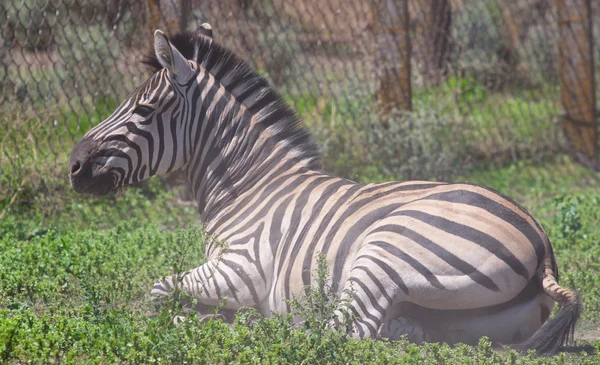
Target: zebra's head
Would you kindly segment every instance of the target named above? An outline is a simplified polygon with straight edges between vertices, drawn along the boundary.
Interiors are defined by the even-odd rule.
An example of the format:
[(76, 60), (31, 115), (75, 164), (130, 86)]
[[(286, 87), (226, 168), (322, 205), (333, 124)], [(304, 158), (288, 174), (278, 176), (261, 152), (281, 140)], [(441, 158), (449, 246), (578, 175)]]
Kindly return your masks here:
[[(106, 195), (126, 185), (182, 168), (188, 160), (192, 149), (184, 141), (184, 125), (189, 115), (183, 115), (182, 106), (185, 102), (186, 85), (194, 80), (199, 71), (199, 66), (194, 60), (198, 57), (189, 50), (185, 50), (184, 55), (169, 40), (159, 29), (154, 32), (154, 60), (159, 62), (162, 67), (125, 99), (112, 115), (85, 134), (81, 140), (74, 146), (69, 159), (69, 175), (71, 184), (75, 191), (96, 195)], [(212, 30), (208, 24), (203, 24), (196, 34), (185, 34), (185, 37), (212, 37)], [(176, 144), (186, 144), (183, 149)]]

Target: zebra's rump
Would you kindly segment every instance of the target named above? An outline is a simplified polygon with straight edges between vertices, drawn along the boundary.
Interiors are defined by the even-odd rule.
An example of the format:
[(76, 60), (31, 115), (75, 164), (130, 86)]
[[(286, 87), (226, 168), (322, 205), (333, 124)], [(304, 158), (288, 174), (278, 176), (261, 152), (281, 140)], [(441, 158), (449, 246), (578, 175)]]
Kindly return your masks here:
[(402, 274), (407, 276), (405, 293), (416, 303), (426, 304), (429, 308), (448, 309), (464, 309), (495, 305), (515, 297), (527, 284), (537, 271), (545, 255), (547, 240), (545, 235), (526, 211), (500, 195), (481, 187), (467, 184), (448, 184), (388, 197), (383, 204), (388, 207), (398, 203), (397, 207), (371, 226), (361, 244), (360, 254), (364, 257), (377, 257)]

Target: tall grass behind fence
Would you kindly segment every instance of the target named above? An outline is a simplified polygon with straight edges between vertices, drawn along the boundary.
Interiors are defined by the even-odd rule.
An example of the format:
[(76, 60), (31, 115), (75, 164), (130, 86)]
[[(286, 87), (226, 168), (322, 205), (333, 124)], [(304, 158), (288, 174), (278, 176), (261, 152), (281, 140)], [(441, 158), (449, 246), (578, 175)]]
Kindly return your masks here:
[[(150, 74), (139, 62), (151, 41), (148, 4), (184, 6), (180, 25), (192, 31), (205, 21), (213, 26), (216, 40), (234, 49), (272, 82), (295, 108), (322, 144), (326, 169), (353, 178), (452, 178), (473, 166), (504, 163), (521, 159), (543, 159), (566, 150), (562, 132), (558, 61), (559, 30), (556, 1), (540, 0), (416, 0), (408, 1), (408, 33), (411, 45), (412, 110), (381, 111), (377, 97), (381, 82), (377, 49), (385, 39), (378, 32), (377, 8), (383, 0), (299, 0), (295, 1), (273, 0), (137, 1), (127, 0), (0, 0), (0, 197), (4, 206), (23, 197), (23, 188), (47, 194), (68, 189), (66, 159), (72, 144), (88, 129), (108, 116), (121, 99)], [(600, 50), (600, 3), (592, 1), (594, 48)], [(595, 59), (595, 73), (600, 73), (600, 56)]]

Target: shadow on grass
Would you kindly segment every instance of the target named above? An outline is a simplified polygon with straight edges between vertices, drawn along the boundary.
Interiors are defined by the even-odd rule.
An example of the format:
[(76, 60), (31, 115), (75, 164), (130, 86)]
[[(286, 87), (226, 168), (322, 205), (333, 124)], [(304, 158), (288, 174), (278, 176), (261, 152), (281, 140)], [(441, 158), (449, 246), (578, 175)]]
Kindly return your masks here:
[(571, 346), (561, 347), (560, 352), (579, 354), (583, 352), (587, 353), (589, 355), (593, 355), (595, 352), (595, 348), (593, 345), (589, 344), (584, 344), (586, 345)]

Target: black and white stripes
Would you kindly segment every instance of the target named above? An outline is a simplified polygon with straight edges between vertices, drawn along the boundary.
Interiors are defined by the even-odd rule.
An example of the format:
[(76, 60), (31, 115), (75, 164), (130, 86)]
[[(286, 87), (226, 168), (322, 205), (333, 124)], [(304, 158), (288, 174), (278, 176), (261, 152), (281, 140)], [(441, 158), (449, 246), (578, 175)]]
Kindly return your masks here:
[[(522, 347), (551, 352), (563, 343), (572, 329), (580, 311), (579, 296), (557, 285), (558, 273), (551, 246), (543, 230), (525, 210), (501, 194), (476, 185), (411, 181), (361, 185), (320, 171), (318, 148), (276, 91), (236, 56), (203, 34), (184, 33), (168, 39), (158, 30), (155, 35), (155, 54), (145, 61), (156, 69), (154, 75), (129, 96), (109, 118), (87, 133), (72, 151), (70, 177), (74, 190), (101, 195), (155, 175), (183, 169), (187, 174), (202, 218), (209, 233), (228, 246), (224, 254), (210, 241), (206, 246), (208, 262), (184, 274), (181, 281), (172, 276), (156, 283), (151, 293), (158, 302), (178, 285), (206, 306), (219, 305), (224, 299), (229, 310), (252, 305), (267, 316), (273, 311), (290, 311), (287, 300), (303, 293), (304, 286), (313, 284), (318, 255), (323, 253), (331, 270), (331, 279), (342, 294), (352, 288), (349, 308), (357, 318), (353, 324), (355, 337), (398, 337), (406, 333), (414, 341), (429, 340), (472, 343), (484, 335), (503, 343), (522, 342)], [(564, 307), (554, 320), (546, 321), (555, 301)]]

